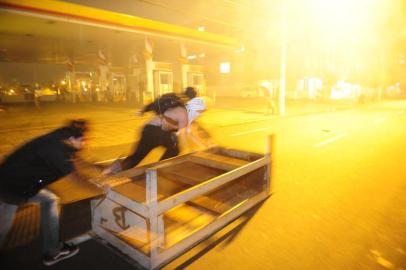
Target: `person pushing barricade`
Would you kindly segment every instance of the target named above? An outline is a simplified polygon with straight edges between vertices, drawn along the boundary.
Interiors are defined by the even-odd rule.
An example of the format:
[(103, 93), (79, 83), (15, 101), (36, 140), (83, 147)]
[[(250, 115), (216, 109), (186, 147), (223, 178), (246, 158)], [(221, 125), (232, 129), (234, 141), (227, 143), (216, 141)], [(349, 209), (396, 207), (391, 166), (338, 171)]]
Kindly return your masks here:
[(43, 240), (43, 263), (49, 266), (74, 255), (80, 250), (77, 246), (61, 243), (59, 239), (59, 198), (53, 193), (45, 188), (46, 186), (69, 174), (75, 172), (73, 160), (79, 150), (83, 147), (85, 136), (88, 130), (88, 124), (86, 120), (71, 120), (67, 125), (53, 131), (37, 138), (27, 143), (8, 156), (0, 165), (0, 248), (4, 243), (7, 235), (12, 225), (14, 216), (19, 206), (29, 202), (39, 203), (41, 214), (41, 232)]

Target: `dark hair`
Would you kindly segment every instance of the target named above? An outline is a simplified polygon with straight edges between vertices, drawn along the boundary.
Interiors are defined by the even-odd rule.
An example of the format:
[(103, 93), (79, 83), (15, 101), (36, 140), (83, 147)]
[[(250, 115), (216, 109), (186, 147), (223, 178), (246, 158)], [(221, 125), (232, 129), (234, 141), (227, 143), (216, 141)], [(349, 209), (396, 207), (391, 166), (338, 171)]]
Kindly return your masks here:
[(155, 101), (144, 107), (143, 112), (151, 111), (155, 111), (158, 114), (162, 114), (168, 109), (178, 107), (183, 107), (185, 106), (183, 101), (179, 96), (174, 93), (166, 93), (161, 96), (155, 100)]
[(196, 97), (197, 95), (197, 93), (194, 87), (187, 87), (184, 93), (189, 99), (192, 99)]
[(85, 133), (89, 130), (88, 121), (84, 119), (77, 119), (73, 120), (70, 120), (66, 127), (68, 130), (68, 131), (72, 137), (77, 138), (83, 137)]

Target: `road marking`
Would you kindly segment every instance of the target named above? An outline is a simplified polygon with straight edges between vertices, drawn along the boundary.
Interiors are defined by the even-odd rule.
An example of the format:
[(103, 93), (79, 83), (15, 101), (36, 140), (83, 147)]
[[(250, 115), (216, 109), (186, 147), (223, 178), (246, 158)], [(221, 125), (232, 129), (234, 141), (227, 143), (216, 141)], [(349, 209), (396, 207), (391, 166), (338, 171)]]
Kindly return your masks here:
[(381, 117), (377, 119), (374, 121), (374, 124), (378, 124), (383, 123), (386, 119), (386, 117)]
[(261, 128), (247, 131), (243, 132), (242, 132), (231, 134), (231, 136), (238, 136), (247, 134), (254, 133), (260, 131), (262, 131), (270, 129), (271, 128), (266, 127), (268, 128)]
[(320, 142), (314, 145), (314, 147), (320, 148), (321, 147), (327, 144), (331, 143), (340, 139), (348, 135), (346, 133), (342, 133), (340, 134), (339, 134), (333, 137), (326, 140)]

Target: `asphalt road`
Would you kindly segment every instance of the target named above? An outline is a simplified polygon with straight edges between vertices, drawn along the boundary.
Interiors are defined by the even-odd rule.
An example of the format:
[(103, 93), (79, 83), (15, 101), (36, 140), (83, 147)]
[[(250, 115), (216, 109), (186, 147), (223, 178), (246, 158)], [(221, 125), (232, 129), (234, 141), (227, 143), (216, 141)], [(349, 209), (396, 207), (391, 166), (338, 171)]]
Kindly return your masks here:
[[(237, 230), (223, 237), (195, 257), (185, 256), (169, 264), (165, 269), (183, 268), (190, 269), (365, 269), (406, 269), (406, 154), (406, 101), (398, 101), (371, 105), (343, 111), (283, 118), (259, 117), (257, 121), (234, 122), (226, 121), (211, 121), (210, 117), (201, 121), (219, 144), (262, 153), (266, 148), (267, 135), (276, 133), (272, 184), (273, 196), (252, 212), (249, 219)], [(94, 241), (82, 243), (80, 254), (49, 269), (131, 269), (131, 265), (125, 262)], [(99, 161), (114, 158), (115, 154), (125, 149), (129, 145), (117, 145), (97, 156)], [(34, 260), (29, 269), (42, 269)], [(222, 115), (216, 115), (218, 120)]]
[(406, 269), (406, 263), (406, 157), (405, 153), (406, 145), (406, 102), (393, 102), (346, 111), (264, 121), (224, 128), (215, 133), (219, 141), (257, 151), (264, 149), (267, 134), (272, 133), (278, 134), (274, 161), (273, 196), (267, 200), (238, 234), (228, 244), (219, 244), (189, 265), (187, 269), (373, 269)]

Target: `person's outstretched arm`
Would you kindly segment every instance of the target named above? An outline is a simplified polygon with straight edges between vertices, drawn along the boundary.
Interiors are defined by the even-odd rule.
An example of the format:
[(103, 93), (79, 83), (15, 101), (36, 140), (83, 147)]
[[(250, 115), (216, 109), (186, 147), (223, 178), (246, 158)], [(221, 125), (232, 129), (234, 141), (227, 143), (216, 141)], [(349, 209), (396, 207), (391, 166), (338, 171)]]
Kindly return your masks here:
[(156, 101), (152, 102), (142, 108), (141, 110), (137, 111), (136, 115), (139, 116), (141, 116), (146, 112), (152, 111), (156, 109)]

